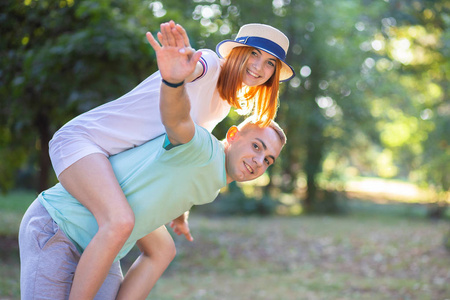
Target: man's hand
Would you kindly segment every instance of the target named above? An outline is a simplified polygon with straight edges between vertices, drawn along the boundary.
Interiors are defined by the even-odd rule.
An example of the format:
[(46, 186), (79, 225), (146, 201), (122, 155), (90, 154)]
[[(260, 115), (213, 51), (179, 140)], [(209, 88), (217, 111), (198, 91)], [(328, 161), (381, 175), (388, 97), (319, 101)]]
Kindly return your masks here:
[(181, 216), (173, 220), (170, 224), (170, 226), (177, 235), (184, 235), (188, 241), (193, 241), (193, 237), (190, 233), (190, 231), (187, 219), (187, 213), (186, 213)]
[(151, 33), (147, 32), (146, 36), (150, 44), (156, 52), (158, 67), (161, 73), (162, 78), (171, 83), (177, 83), (181, 82), (194, 72), (197, 63), (201, 56), (201, 52), (195, 50), (190, 47), (189, 40), (185, 31), (180, 25), (176, 25), (172, 20), (171, 22), (161, 24), (160, 31), (157, 35), (159, 41), (161, 45), (157, 42)]

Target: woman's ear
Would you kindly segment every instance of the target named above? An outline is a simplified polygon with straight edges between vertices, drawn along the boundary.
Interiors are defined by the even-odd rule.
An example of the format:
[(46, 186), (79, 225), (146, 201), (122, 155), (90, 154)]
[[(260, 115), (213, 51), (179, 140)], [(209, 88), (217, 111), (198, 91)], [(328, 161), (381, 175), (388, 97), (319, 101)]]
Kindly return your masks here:
[(226, 138), (227, 136), (227, 142), (230, 143), (234, 141), (237, 137), (238, 132), (239, 134), (239, 129), (235, 126), (231, 126), (227, 132)]

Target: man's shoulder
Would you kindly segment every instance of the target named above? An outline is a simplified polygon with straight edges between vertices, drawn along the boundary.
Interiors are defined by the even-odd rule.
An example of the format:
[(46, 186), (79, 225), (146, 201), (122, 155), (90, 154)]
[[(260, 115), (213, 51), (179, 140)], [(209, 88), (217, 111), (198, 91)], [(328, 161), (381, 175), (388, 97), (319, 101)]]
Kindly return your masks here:
[(212, 152), (217, 147), (223, 144), (211, 133), (205, 128), (195, 123), (195, 133), (194, 138), (196, 138), (196, 142), (201, 143), (205, 143), (209, 142), (210, 143), (209, 147), (203, 147), (205, 148), (209, 148)]
[(211, 133), (205, 128), (195, 123), (195, 134), (193, 139), (191, 142), (194, 144), (191, 150), (199, 157), (202, 161), (210, 163), (215, 163), (215, 161), (221, 161), (221, 157), (223, 156), (224, 152), (224, 148), (222, 143)]
[(170, 160), (176, 161), (178, 156), (178, 160), (183, 160), (191, 165), (196, 164), (203, 164), (214, 158), (224, 152), (221, 142), (206, 129), (194, 123), (195, 125), (195, 133), (192, 139), (187, 143), (174, 146), (170, 146), (167, 137), (164, 146), (167, 151), (165, 151), (163, 160), (172, 159)]

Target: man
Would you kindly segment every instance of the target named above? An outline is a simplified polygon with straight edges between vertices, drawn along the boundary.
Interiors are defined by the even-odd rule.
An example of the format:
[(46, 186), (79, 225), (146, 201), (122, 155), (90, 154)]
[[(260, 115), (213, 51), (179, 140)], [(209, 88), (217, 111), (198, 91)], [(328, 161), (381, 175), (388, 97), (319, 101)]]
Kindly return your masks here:
[[(110, 158), (116, 176), (135, 215), (135, 226), (131, 235), (119, 253), (97, 296), (100, 299), (130, 299), (145, 297), (175, 255), (173, 241), (163, 225), (181, 215), (181, 224), (185, 213), (193, 206), (208, 203), (215, 199), (220, 189), (232, 181), (245, 181), (255, 179), (264, 173), (268, 167), (274, 163), (286, 141), (284, 133), (274, 121), (265, 129), (247, 120), (237, 127), (231, 127), (225, 140), (221, 142), (216, 139), (205, 129), (195, 124), (189, 114), (190, 104), (183, 84), (184, 80), (194, 69), (201, 53), (182, 47), (161, 47), (154, 39), (150, 39), (156, 54), (162, 78), (160, 106), (162, 121), (167, 133), (143, 145), (116, 155)], [(19, 236), (21, 263), (21, 289), (22, 299), (39, 298), (64, 299), (68, 297), (79, 258), (99, 228), (94, 216), (58, 184), (52, 188), (41, 193), (28, 210), (22, 221)], [(136, 243), (142, 253), (122, 281), (119, 261)], [(92, 265), (94, 275), (101, 266)], [(172, 68), (177, 63), (180, 68)]]

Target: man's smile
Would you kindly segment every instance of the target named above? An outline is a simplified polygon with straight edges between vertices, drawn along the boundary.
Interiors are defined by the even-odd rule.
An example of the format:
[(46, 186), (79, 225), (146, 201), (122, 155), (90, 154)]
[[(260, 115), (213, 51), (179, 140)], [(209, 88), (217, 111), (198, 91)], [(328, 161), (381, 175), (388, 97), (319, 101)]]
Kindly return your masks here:
[(244, 162), (244, 165), (248, 171), (252, 174), (254, 173), (254, 172), (253, 168), (249, 167), (251, 166), (249, 165), (248, 164)]

